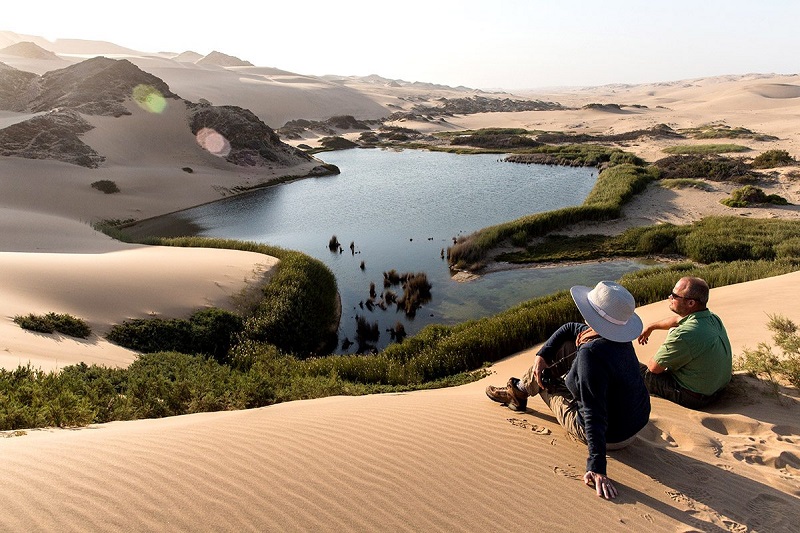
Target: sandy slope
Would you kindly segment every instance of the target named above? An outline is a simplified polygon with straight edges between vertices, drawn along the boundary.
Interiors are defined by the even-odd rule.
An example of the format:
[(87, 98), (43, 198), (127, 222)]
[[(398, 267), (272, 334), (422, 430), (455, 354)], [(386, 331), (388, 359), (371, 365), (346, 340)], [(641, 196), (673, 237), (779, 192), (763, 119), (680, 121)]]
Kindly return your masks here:
[[(612, 503), (598, 498), (581, 481), (586, 447), (570, 440), (537, 398), (525, 414), (514, 413), (484, 397), (483, 387), (521, 373), (531, 361), (532, 349), (495, 364), (493, 377), (452, 389), (360, 397), (338, 397), (294, 402), (253, 410), (107, 424), (78, 430), (38, 430), (0, 440), (4, 464), (0, 477), (6, 497), (0, 521), (4, 529), (80, 531), (86, 530), (341, 531), (455, 531), (514, 530), (521, 522), (539, 531), (790, 531), (800, 518), (800, 464), (796, 444), (800, 438), (800, 402), (796, 394), (782, 404), (737, 380), (735, 389), (709, 412), (693, 412), (654, 397), (651, 421), (631, 448), (611, 454), (608, 467), (622, 494)], [(800, 277), (796, 274), (712, 290), (711, 307), (727, 321), (735, 352), (762, 339), (765, 312), (795, 313), (800, 291)], [(645, 320), (663, 316), (667, 305), (662, 302), (639, 309)]]

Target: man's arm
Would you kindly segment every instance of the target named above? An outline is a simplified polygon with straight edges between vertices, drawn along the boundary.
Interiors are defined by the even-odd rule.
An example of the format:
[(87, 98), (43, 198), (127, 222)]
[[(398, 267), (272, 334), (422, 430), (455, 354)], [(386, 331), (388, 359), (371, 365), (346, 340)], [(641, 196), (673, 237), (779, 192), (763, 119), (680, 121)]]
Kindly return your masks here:
[(667, 370), (666, 368), (657, 363), (653, 357), (651, 357), (646, 365), (650, 372), (654, 374), (658, 374), (662, 373)]
[(666, 330), (678, 326), (681, 319), (680, 315), (674, 315), (669, 317), (652, 323), (646, 326), (638, 338), (638, 343), (642, 345), (647, 344), (650, 334), (655, 330)]

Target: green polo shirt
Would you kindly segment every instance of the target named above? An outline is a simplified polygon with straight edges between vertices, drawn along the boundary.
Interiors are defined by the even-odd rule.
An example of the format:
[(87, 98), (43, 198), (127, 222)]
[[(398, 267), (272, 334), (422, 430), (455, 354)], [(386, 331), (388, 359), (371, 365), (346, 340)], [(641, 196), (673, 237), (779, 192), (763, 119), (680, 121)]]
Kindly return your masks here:
[(706, 309), (688, 315), (681, 319), (677, 327), (671, 329), (662, 345), (654, 356), (654, 360), (661, 366), (668, 369), (682, 387), (701, 394), (710, 395), (722, 388), (730, 381), (732, 373), (732, 352), (726, 330), (719, 317)]

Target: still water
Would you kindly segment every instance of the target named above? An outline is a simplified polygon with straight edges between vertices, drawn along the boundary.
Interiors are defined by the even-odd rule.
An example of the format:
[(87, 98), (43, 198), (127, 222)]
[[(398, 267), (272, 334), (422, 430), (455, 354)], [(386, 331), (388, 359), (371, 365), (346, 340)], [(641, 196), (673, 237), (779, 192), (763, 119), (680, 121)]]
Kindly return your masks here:
[[(342, 349), (343, 339), (354, 341), (357, 315), (379, 325), (380, 339), (372, 345), (380, 350), (392, 341), (386, 330), (400, 321), (411, 336), (430, 323), (451, 324), (495, 314), (523, 301), (580, 284), (592, 286), (602, 279), (613, 280), (644, 265), (629, 260), (553, 268), (517, 269), (492, 273), (467, 283), (454, 282), (443, 254), (454, 238), (488, 226), (530, 214), (582, 203), (596, 182), (596, 169), (504, 163), (498, 155), (461, 155), (413, 150), (398, 151), (356, 149), (322, 154), (323, 161), (339, 166), (342, 174), (282, 184), (185, 211), (180, 216), (201, 228), (200, 235), (261, 242), (303, 252), (324, 262), (335, 274), (343, 305), (336, 353), (357, 352), (358, 345)], [(424, 272), (432, 286), (432, 299), (411, 318), (394, 306), (367, 308), (371, 281), (375, 284), (378, 298), (383, 291), (383, 273), (392, 269), (401, 272)], [(327, 245), (334, 234), (343, 248), (332, 252)]]

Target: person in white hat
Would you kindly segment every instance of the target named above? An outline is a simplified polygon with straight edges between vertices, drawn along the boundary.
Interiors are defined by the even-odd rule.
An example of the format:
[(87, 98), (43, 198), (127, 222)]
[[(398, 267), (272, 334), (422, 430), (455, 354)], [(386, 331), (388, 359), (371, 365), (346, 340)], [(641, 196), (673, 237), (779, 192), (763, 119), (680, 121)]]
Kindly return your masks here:
[(528, 396), (539, 394), (569, 434), (587, 445), (589, 453), (584, 482), (596, 489), (597, 495), (609, 499), (616, 497), (618, 493), (606, 471), (606, 450), (626, 447), (649, 421), (650, 397), (644, 382), (632, 342), (642, 331), (642, 321), (635, 313), (634, 297), (622, 286), (610, 281), (601, 281), (594, 288), (575, 286), (569, 291), (586, 323), (567, 323), (554, 332), (537, 353), (533, 364), (522, 379), (510, 378), (505, 387), (487, 386), (486, 395), (516, 411), (526, 411)]

